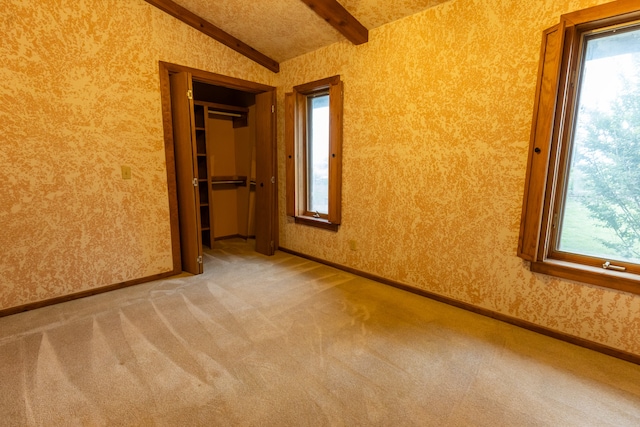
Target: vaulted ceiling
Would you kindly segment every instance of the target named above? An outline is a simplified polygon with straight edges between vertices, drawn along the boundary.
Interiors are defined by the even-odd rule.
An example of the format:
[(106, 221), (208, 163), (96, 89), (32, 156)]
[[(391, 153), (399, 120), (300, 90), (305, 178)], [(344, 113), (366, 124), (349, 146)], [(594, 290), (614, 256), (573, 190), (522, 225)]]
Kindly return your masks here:
[(279, 63), (339, 41), (348, 40), (355, 44), (366, 43), (368, 31), (388, 23), (419, 12), (449, 0), (145, 0), (275, 72), (279, 69)]

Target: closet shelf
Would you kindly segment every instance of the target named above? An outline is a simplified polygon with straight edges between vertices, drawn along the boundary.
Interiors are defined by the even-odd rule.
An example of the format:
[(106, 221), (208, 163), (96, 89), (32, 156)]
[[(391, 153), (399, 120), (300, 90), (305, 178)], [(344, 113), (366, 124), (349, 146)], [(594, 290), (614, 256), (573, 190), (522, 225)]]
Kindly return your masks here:
[(233, 122), (233, 127), (236, 128), (244, 127), (248, 126), (248, 117), (249, 109), (245, 107), (241, 107), (221, 104), (213, 103), (207, 103), (207, 113), (220, 116), (225, 116), (231, 118)]
[(247, 176), (212, 176), (212, 186), (221, 185), (228, 185), (247, 186)]

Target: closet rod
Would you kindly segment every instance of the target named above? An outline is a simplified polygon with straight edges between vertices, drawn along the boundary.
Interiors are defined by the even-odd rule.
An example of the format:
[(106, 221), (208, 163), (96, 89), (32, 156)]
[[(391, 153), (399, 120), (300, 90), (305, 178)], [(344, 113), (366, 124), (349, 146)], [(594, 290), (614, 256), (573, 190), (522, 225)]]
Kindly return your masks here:
[(229, 116), (234, 117), (242, 117), (242, 114), (234, 113), (227, 112), (210, 109), (208, 109), (208, 113), (213, 113), (213, 114)]

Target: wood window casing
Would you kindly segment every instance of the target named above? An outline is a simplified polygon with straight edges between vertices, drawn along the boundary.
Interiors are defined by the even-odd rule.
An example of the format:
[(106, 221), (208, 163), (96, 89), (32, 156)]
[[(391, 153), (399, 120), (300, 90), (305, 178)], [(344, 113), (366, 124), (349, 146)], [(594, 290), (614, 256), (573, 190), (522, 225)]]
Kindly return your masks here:
[(568, 161), (578, 86), (577, 82), (581, 61), (581, 51), (582, 35), (593, 30), (630, 23), (640, 19), (640, 6), (636, 0), (621, 0), (563, 15), (560, 24), (544, 31), (533, 118), (518, 249), (518, 256), (531, 262), (531, 271), (633, 293), (640, 294), (640, 265), (625, 264), (626, 272), (603, 269), (603, 258), (557, 251), (557, 220), (553, 218), (562, 206), (562, 188), (569, 167)]
[[(342, 122), (343, 86), (339, 75), (293, 87), (293, 92), (285, 94), (285, 133), (286, 155), (286, 215), (295, 218), (296, 223), (308, 225), (330, 230), (336, 231), (341, 222), (342, 154)], [(329, 121), (328, 212), (316, 214), (309, 209), (308, 170), (308, 130), (309, 114), (307, 102), (310, 96), (329, 94)]]

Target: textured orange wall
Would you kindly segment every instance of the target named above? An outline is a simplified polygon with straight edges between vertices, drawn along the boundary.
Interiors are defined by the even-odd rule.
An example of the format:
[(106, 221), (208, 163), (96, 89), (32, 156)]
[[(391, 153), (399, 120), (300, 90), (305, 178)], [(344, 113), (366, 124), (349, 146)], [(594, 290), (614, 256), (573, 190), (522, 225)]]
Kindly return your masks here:
[[(273, 84), (274, 74), (140, 0), (120, 1), (79, 0), (73, 1), (0, 0), (0, 59), (0, 309), (12, 307), (172, 270), (168, 201), (159, 83), (158, 61), (163, 60), (267, 84)], [(133, 179), (123, 180), (120, 174), (120, 165), (130, 165)]]
[[(605, 2), (593, 0), (520, 2), (496, 0), (455, 0), (372, 31), (369, 43), (355, 47), (345, 41), (282, 64), (282, 73), (275, 75), (140, 0), (126, 2), (89, 0), (52, 2), (0, 0), (0, 59), (0, 280), (0, 309), (164, 272), (172, 269), (157, 61), (163, 60), (271, 85), (279, 83), (279, 137), (281, 245), (640, 355), (640, 297), (532, 274), (515, 255), (541, 30), (557, 22), (559, 14)], [(340, 73), (345, 83), (343, 224), (338, 234), (296, 225), (284, 217), (283, 93), (294, 85)], [(132, 166), (132, 181), (119, 178), (122, 164)], [(349, 250), (349, 240), (356, 240), (358, 251)]]
[[(283, 93), (295, 85), (340, 73), (345, 84), (344, 111), (343, 224), (336, 233), (295, 224), (284, 215), (284, 146), (282, 114), (279, 121), (280, 246), (348, 266), (636, 354), (640, 354), (640, 297), (633, 295), (532, 274), (516, 254), (523, 189), (542, 29), (558, 23), (560, 14), (606, 2), (597, 0), (543, 0), (539, 1), (455, 0), (371, 31), (369, 43), (356, 47), (343, 42), (281, 64), (280, 108), (283, 112)], [(350, 240), (356, 241), (357, 251), (349, 250)]]

